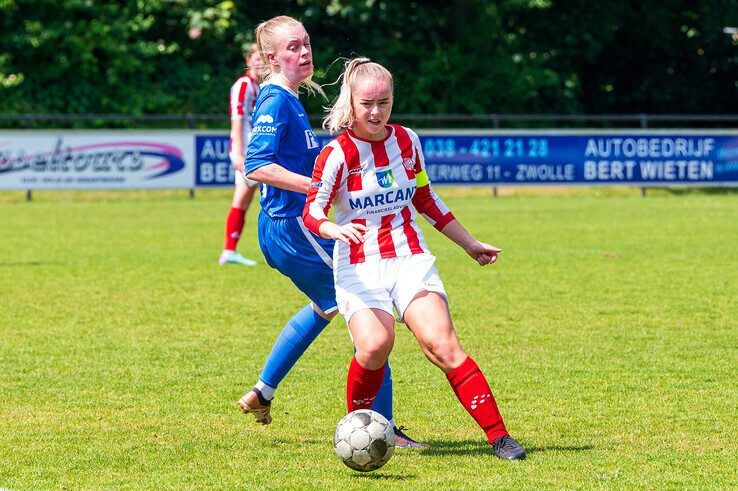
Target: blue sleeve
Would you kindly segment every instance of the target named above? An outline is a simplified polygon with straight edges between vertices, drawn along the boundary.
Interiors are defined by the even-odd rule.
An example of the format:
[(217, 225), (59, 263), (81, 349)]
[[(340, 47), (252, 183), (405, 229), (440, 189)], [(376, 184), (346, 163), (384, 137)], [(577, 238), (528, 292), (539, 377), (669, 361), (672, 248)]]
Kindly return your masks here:
[(263, 166), (273, 163), (281, 164), (278, 158), (280, 144), (287, 125), (288, 119), (284, 102), (280, 96), (269, 94), (257, 106), (252, 117), (253, 124), (250, 139), (247, 150), (245, 164), (245, 173), (247, 174)]

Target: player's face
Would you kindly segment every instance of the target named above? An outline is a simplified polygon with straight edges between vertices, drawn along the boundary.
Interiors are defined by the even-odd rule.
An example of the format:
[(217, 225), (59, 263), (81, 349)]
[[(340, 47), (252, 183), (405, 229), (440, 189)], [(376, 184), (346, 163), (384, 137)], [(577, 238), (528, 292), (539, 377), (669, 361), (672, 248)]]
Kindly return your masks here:
[(249, 70), (255, 77), (260, 78), (263, 74), (263, 65), (261, 57), (258, 51), (254, 52), (246, 58), (246, 63)]
[(309, 36), (301, 24), (288, 24), (281, 29), (276, 40), (276, 49), (274, 53), (269, 55), (269, 61), (275, 69), (275, 73), (280, 73), (294, 89), (304, 80), (308, 78), (313, 74), (312, 49)]
[(386, 79), (366, 79), (358, 82), (352, 93), (352, 107), (355, 119), (353, 130), (356, 135), (361, 138), (374, 141), (382, 140), (386, 135), (386, 124), (391, 114), (393, 102), (393, 91), (391, 82)]

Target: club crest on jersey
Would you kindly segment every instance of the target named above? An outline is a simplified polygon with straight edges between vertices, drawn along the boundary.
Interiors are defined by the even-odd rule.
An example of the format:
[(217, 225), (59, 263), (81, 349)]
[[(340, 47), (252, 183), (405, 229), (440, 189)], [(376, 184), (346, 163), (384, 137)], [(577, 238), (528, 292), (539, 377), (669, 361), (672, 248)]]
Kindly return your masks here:
[(307, 149), (317, 148), (319, 145), (317, 139), (314, 134), (311, 130), (305, 130)]
[(413, 159), (408, 157), (403, 159), (402, 164), (406, 170), (411, 171), (414, 167), (414, 163)]
[(394, 183), (394, 178), (391, 169), (384, 171), (377, 171), (376, 176), (378, 183), (382, 188), (391, 188)]

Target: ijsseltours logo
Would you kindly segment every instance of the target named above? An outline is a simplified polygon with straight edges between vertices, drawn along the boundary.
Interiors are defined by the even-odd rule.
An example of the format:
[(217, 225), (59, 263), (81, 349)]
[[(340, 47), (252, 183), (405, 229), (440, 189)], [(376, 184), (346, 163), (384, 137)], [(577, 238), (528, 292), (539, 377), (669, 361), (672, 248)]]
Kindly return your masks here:
[(376, 172), (376, 177), (379, 184), (382, 188), (390, 188), (393, 186), (394, 182), (393, 174), (391, 169), (390, 170)]
[(0, 173), (18, 172), (23, 171), (33, 173), (54, 173), (62, 176), (89, 175), (114, 175), (122, 177), (127, 175), (146, 180), (161, 178), (182, 171), (185, 166), (183, 153), (180, 148), (165, 143), (141, 141), (112, 141), (90, 144), (74, 145), (66, 144), (60, 136), (49, 149), (36, 152), (28, 152), (26, 148), (8, 148), (0, 142)]

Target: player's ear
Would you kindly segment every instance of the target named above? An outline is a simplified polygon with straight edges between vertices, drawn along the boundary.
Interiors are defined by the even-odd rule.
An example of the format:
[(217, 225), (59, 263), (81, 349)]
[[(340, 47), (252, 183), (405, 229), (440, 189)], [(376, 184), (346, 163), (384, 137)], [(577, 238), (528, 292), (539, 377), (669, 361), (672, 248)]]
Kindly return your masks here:
[(272, 53), (268, 53), (267, 56), (267, 60), (273, 65), (277, 65), (277, 61), (275, 55)]

